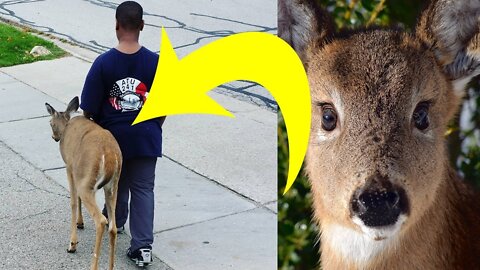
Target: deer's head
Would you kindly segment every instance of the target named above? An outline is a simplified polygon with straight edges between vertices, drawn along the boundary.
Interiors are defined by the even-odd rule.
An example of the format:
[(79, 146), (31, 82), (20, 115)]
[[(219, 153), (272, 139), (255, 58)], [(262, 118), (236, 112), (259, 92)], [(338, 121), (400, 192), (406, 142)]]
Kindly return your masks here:
[(57, 112), (52, 106), (47, 103), (45, 103), (46, 108), (51, 117), (50, 123), (52, 130), (52, 137), (56, 142), (60, 141), (62, 137), (67, 124), (71, 117), (72, 113), (77, 111), (79, 107), (79, 101), (78, 97), (74, 97), (69, 103), (66, 108), (65, 112)]
[(322, 227), (326, 224), (334, 224), (349, 228), (377, 240), (384, 240), (412, 224), (433, 205), (437, 190), (446, 178), (448, 163), (445, 138), (447, 124), (456, 114), (466, 85), (472, 78), (480, 73), (480, 36), (479, 32), (480, 0), (435, 0), (423, 14), (414, 33), (394, 30), (370, 29), (335, 32), (327, 14), (312, 1), (280, 0), (279, 5), (279, 36), (291, 44), (301, 58), (306, 68), (312, 95), (312, 126), (306, 168), (313, 189), (316, 217), (321, 219)]

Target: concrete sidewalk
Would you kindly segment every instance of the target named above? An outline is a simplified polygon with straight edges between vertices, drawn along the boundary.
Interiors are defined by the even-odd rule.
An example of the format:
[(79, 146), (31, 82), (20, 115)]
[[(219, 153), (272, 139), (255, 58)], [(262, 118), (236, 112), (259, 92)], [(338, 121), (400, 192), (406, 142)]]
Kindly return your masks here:
[[(242, 32), (254, 31), (275, 34), (277, 22), (277, 0), (263, 0), (223, 1), (201, 0), (192, 1), (188, 0), (138, 0), (144, 9), (145, 26), (141, 34), (141, 41), (143, 45), (153, 51), (159, 51), (160, 31), (161, 27), (165, 27), (176, 53), (180, 58), (204, 45), (222, 37)], [(115, 25), (115, 9), (123, 0), (40, 0), (14, 1), (0, 0), (0, 18), (9, 20), (58, 38), (63, 39), (85, 49), (87, 59), (93, 53), (100, 53), (104, 52), (116, 44)], [(270, 93), (261, 87), (251, 82), (235, 82), (220, 87), (214, 91), (222, 93), (254, 104), (275, 111), (278, 107)]]
[[(155, 263), (150, 269), (277, 269), (276, 169), (276, 113), (243, 101), (216, 93), (211, 93), (212, 97), (236, 115), (235, 119), (204, 115), (189, 115), (168, 117), (164, 127), (164, 158), (159, 159), (156, 172), (155, 239), (154, 249)], [(0, 181), (2, 204), (0, 208), (0, 269), (87, 269), (90, 261), (94, 238), (93, 224), (88, 214), (85, 230), (79, 233), (79, 247), (76, 254), (67, 254), (70, 212), (65, 170), (58, 149), (58, 144), (52, 140), (44, 103), (48, 103), (62, 111), (73, 96), (80, 94), (85, 76), (91, 64), (89, 60), (71, 56), (60, 59), (0, 69), (0, 149)], [(117, 255), (117, 269), (131, 269), (135, 266), (127, 260), (124, 253), (129, 243), (129, 235), (119, 235)], [(102, 258), (102, 269), (106, 268), (107, 262), (106, 249), (109, 243), (104, 239)]]

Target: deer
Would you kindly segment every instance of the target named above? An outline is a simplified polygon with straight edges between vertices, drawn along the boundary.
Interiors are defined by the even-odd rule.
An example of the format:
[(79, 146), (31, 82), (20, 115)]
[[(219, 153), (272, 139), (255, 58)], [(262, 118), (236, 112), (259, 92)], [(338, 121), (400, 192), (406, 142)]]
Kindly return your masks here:
[(480, 269), (480, 195), (458, 175), (449, 161), (446, 139), (447, 124), (457, 115), (467, 84), (480, 73), (480, 0), (433, 0), (426, 5), (413, 31), (376, 26), (359, 29), (344, 29), (336, 30), (330, 16), (316, 1), (300, 0), (278, 0), (278, 36), (286, 41), (297, 53), (305, 68), (310, 87), (312, 108), (311, 131), (305, 161), (305, 172), (310, 183), (313, 199), (313, 219), (319, 228), (321, 269)]
[(113, 269), (115, 257), (115, 248), (117, 233), (115, 218), (108, 220), (102, 213), (96, 204), (95, 195), (96, 191), (103, 188), (105, 196), (105, 203), (108, 216), (115, 217), (115, 208), (117, 196), (118, 184), (122, 166), (122, 155), (118, 143), (110, 132), (84, 116), (71, 116), (79, 107), (79, 97), (74, 97), (67, 106), (65, 112), (57, 112), (50, 104), (44, 103), (51, 117), (50, 122), (53, 140), (59, 143), (61, 156), (66, 165), (66, 169), (69, 186), (71, 210), (71, 232), (68, 253), (75, 253), (78, 244), (77, 229), (83, 229), (84, 225), (82, 213), (82, 201), (95, 224), (96, 236), (91, 266), (92, 270), (98, 269), (101, 245), (103, 234), (108, 223), (109, 242), (110, 246), (109, 255), (109, 269)]

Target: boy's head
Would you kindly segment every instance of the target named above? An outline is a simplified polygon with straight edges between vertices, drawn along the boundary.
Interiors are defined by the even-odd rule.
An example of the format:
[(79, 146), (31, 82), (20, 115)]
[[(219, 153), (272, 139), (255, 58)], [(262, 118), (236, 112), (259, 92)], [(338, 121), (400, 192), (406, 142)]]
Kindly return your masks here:
[(117, 23), (116, 28), (117, 31), (122, 30), (128, 32), (138, 32), (143, 30), (144, 22), (142, 18), (143, 14), (143, 9), (140, 4), (134, 1), (127, 1), (122, 3), (117, 7), (116, 11), (116, 15), (115, 15)]

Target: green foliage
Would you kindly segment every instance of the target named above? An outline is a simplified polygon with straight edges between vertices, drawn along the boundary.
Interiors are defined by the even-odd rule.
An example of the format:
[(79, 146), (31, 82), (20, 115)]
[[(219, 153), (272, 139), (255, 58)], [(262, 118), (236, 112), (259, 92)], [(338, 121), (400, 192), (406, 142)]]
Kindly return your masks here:
[(462, 158), (464, 158), (460, 164), (459, 168), (463, 173), (465, 175), (465, 179), (469, 179), (476, 187), (480, 188), (480, 147), (478, 145), (469, 147), (468, 152), (462, 153)]
[(318, 246), (314, 245), (318, 233), (318, 229), (310, 219), (312, 211), (311, 207), (312, 203), (312, 197), (307, 179), (301, 174), (296, 180), (293, 187), (286, 194), (282, 196), (286, 184), (288, 165), (288, 142), (283, 119), (279, 112), (278, 143), (278, 188), (279, 192), (278, 213), (278, 261), (279, 269), (285, 270), (296, 269), (310, 269), (319, 262)]
[(319, 0), (322, 6), (323, 7), (330, 11), (338, 29), (348, 27), (356, 27), (368, 25), (376, 25), (387, 26), (387, 25), (411, 28), (415, 25), (418, 15), (421, 9), (422, 1), (412, 0), (405, 0), (401, 1), (395, 0), (351, 0), (347, 1), (343, 0)]
[(466, 130), (462, 130), (460, 134), (460, 143), (462, 141), (468, 140), (468, 144), (465, 151), (460, 151), (459, 156), (459, 160), (460, 160), (458, 168), (464, 176), (465, 179), (469, 181), (474, 185), (480, 189), (480, 120), (480, 85), (477, 80), (472, 86), (472, 91), (469, 92), (477, 94), (466, 98), (476, 103), (476, 109), (471, 116), (471, 120), (474, 124), (472, 129)]
[[(311, 203), (312, 197), (306, 177), (302, 175), (298, 177), (293, 186), (286, 195), (282, 195), (286, 184), (288, 165), (288, 141), (283, 120), (280, 114), (278, 132), (278, 183), (279, 198), (278, 229), (278, 261), (279, 269), (285, 270), (296, 269), (311, 269), (318, 268), (319, 262), (318, 247), (318, 229), (311, 219), (312, 215)], [(336, 23), (337, 29), (347, 27), (356, 27), (368, 25), (393, 25), (408, 30), (413, 28), (420, 12), (424, 5), (424, 1), (410, 0), (351, 0), (347, 1), (335, 0), (319, 0), (322, 6), (328, 10)], [(458, 130), (458, 124), (451, 127), (457, 131), (449, 135), (452, 149), (458, 149), (452, 159), (452, 163), (457, 163), (457, 158), (461, 157), (458, 168), (468, 180), (480, 187), (480, 142), (476, 142), (465, 151), (461, 151), (460, 145), (465, 138), (474, 138), (475, 129), (480, 133), (480, 98), (476, 98), (477, 109), (472, 117), (476, 125), (474, 130)], [(480, 86), (476, 83), (473, 88), (479, 93)]]
[[(25, 31), (18, 30), (17, 28), (1, 23), (0, 24), (0, 67), (3, 67), (43, 60), (53, 59), (65, 55), (65, 52), (56, 46), (51, 42), (44, 40)], [(30, 50), (36, 45), (43, 46), (52, 52), (51, 54), (45, 56), (35, 57), (29, 54)]]

